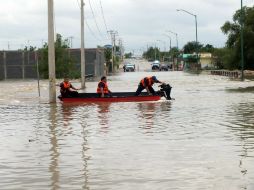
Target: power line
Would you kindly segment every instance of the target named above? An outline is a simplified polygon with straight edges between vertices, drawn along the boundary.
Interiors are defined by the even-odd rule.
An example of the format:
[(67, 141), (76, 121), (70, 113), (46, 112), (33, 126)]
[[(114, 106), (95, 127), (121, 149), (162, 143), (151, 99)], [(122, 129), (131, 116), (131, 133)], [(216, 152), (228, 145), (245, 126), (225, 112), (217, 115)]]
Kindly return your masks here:
[(77, 0), (78, 7), (81, 9), (81, 4), (80, 6), (79, 0)]
[[(102, 28), (101, 32), (102, 30), (103, 39), (105, 39), (105, 35), (104, 35), (106, 32), (106, 37), (109, 41), (110, 39), (110, 37), (107, 31), (108, 31), (108, 26), (107, 28), (106, 20), (104, 14), (103, 8), (102, 5), (101, 0), (99, 1), (94, 1), (90, 3), (94, 3), (93, 5), (93, 9), (94, 13), (101, 15), (100, 19), (99, 17), (97, 17), (97, 21), (99, 24), (101, 30)], [(100, 21), (103, 22), (104, 27), (100, 25)], [(105, 29), (105, 33), (103, 29), (103, 27)], [(99, 18), (99, 23), (98, 21)]]
[(93, 9), (91, 5), (91, 1), (89, 0), (89, 5), (92, 12), (92, 16), (93, 15), (96, 26), (97, 30), (98, 30), (100, 35), (103, 37), (102, 33), (98, 26), (95, 15)]
[(104, 23), (106, 30), (107, 32), (108, 30), (108, 28), (107, 27), (105, 18), (103, 9), (102, 5), (101, 0), (100, 1), (100, 3), (101, 11)]
[[(91, 34), (97, 41), (101, 41), (102, 40), (98, 39), (94, 32), (93, 32), (86, 19), (85, 18), (85, 22), (87, 27)], [(79, 0), (77, 0), (78, 7), (81, 9), (81, 4), (80, 6)]]
[(86, 19), (85, 18), (86, 25), (90, 32), (96, 40), (101, 41), (98, 37), (97, 39), (97, 37), (90, 27)]

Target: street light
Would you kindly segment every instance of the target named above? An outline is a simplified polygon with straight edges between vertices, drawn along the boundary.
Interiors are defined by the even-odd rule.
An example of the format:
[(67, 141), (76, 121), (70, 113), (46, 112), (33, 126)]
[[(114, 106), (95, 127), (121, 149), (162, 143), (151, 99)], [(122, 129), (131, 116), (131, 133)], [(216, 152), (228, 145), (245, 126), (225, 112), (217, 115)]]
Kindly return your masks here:
[[(158, 57), (160, 61), (160, 49), (158, 44)], [(159, 42), (161, 41), (159, 40), (155, 40)], [(155, 53), (156, 55), (156, 47), (155, 49)], [(156, 43), (155, 44), (156, 46)], [(155, 56), (155, 57), (156, 57), (157, 56)]]
[(156, 60), (156, 42), (154, 43), (155, 45), (154, 51), (155, 55), (155, 59), (153, 60)]
[(163, 43), (164, 47), (164, 52), (166, 52), (166, 46), (165, 41), (159, 40), (156, 41)]
[[(168, 30), (167, 32), (174, 34), (176, 37), (176, 41), (177, 49), (178, 51), (178, 40), (177, 33), (175, 33), (171, 31)], [(175, 61), (174, 56), (172, 56), (174, 68), (175, 68)], [(177, 67), (176, 65), (178, 71), (178, 59), (176, 55), (176, 63)], [(170, 46), (170, 55), (172, 55), (171, 48)], [(165, 35), (169, 37), (171, 36)]]
[(197, 28), (197, 15), (194, 14), (187, 11), (183, 9), (177, 9), (177, 11), (181, 11), (186, 12), (186, 13), (191, 15), (195, 17), (195, 21), (196, 31), (196, 44), (198, 41)]
[[(166, 51), (166, 42), (161, 40), (156, 40), (158, 41), (162, 43), (163, 43), (164, 47), (163, 60), (164, 62), (164, 59)], [(159, 57), (160, 57), (160, 56), (159, 55)]]
[(170, 41), (169, 54), (168, 54), (170, 58), (171, 50), (171, 37), (169, 35), (165, 34), (162, 34), (169, 38)]
[(174, 34), (176, 37), (176, 44), (178, 50), (178, 34), (169, 30), (167, 32)]
[(189, 12), (190, 11), (187, 11), (183, 9), (177, 9), (177, 11), (181, 11), (186, 13), (195, 17), (195, 21), (196, 35), (196, 49), (197, 61), (197, 65), (198, 63), (198, 41), (197, 26), (197, 15), (194, 14)]
[(162, 34), (169, 38), (170, 42), (169, 51), (171, 51), (171, 37), (169, 35), (165, 34)]

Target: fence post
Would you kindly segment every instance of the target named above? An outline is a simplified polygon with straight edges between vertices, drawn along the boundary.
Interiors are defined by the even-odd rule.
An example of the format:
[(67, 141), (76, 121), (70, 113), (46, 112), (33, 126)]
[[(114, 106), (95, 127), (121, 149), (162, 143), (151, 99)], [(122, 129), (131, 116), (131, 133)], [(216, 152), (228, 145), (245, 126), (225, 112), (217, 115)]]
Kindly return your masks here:
[(4, 70), (4, 78), (6, 81), (7, 77), (7, 72), (6, 59), (6, 53), (4, 50), (3, 54), (3, 58)]
[(95, 53), (96, 57), (94, 61), (94, 76), (97, 77), (98, 75), (98, 51), (96, 48)]
[(34, 51), (34, 56), (36, 65), (37, 73), (37, 83), (39, 98), (40, 96), (40, 82), (39, 67), (38, 56), (38, 52), (36, 51)]
[(22, 79), (26, 78), (25, 77), (25, 67), (24, 69), (25, 61), (25, 54), (23, 50), (22, 53)]

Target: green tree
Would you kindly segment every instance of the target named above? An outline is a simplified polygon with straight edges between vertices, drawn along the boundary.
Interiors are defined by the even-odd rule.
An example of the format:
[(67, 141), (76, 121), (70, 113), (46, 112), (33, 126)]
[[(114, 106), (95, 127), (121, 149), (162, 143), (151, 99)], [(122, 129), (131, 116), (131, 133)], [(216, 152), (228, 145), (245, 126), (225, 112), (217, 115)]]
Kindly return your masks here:
[(207, 44), (201, 48), (200, 51), (200, 52), (204, 52), (213, 53), (213, 52), (215, 48), (214, 49), (213, 45)]
[(105, 48), (104, 51), (105, 60), (106, 62), (110, 62), (110, 61), (112, 58), (112, 49), (110, 48)]
[(125, 58), (127, 58), (127, 59), (132, 57), (132, 53), (130, 52), (125, 54)]
[[(75, 67), (74, 62), (70, 57), (68, 51), (69, 46), (68, 45), (68, 39), (63, 40), (61, 35), (57, 33), (56, 37), (55, 46), (55, 58), (56, 74), (56, 78), (62, 78), (67, 75), (68, 76), (74, 78), (80, 77), (80, 71), (77, 71)], [(48, 45), (46, 42), (43, 47), (44, 48), (38, 49), (40, 57), (39, 58), (39, 70), (42, 78), (48, 78)]]
[(160, 52), (158, 48), (156, 47), (157, 48), (151, 47), (149, 47), (147, 51), (143, 53), (143, 57), (144, 57), (149, 60), (158, 60), (160, 56)]
[(28, 51), (32, 52), (37, 50), (37, 47), (33, 46), (28, 46), (30, 47), (26, 46), (25, 47), (24, 49), (18, 49), (18, 51), (23, 51), (28, 52)]
[(179, 56), (180, 54), (180, 52), (178, 48), (176, 47), (172, 47), (174, 48), (171, 48), (170, 52), (169, 52), (172, 57), (175, 58)]
[(189, 42), (185, 45), (184, 45), (183, 49), (185, 54), (191, 54), (195, 53), (197, 49), (199, 50), (204, 46), (198, 42), (197, 44), (195, 41), (191, 41), (193, 42)]
[[(221, 28), (222, 32), (228, 36), (228, 38), (226, 44), (227, 48), (230, 48), (233, 52), (232, 54), (233, 58), (230, 63), (232, 68), (240, 69), (241, 65), (240, 63), (241, 55), (241, 41), (240, 37), (241, 23), (241, 10), (237, 10), (233, 16), (233, 22), (228, 21), (224, 23), (224, 24)], [(254, 21), (253, 23), (254, 17), (254, 7), (243, 7), (244, 20), (243, 23), (244, 29), (243, 27), (244, 43), (244, 57), (245, 63), (244, 68), (247, 69), (254, 69)]]
[(215, 48), (213, 52), (214, 62), (215, 67), (218, 69), (227, 69), (232, 70), (236, 68), (237, 66), (234, 64), (231, 63), (237, 63), (235, 62), (234, 61), (234, 50), (230, 48), (224, 47), (226, 48)]

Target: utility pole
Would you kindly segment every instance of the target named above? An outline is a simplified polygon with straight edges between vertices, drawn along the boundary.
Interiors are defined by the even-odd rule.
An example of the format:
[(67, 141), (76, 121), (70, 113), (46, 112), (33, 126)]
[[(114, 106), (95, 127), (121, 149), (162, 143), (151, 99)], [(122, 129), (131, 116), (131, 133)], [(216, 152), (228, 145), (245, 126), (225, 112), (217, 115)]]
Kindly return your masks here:
[(49, 76), (49, 102), (51, 103), (55, 103), (56, 101), (56, 97), (55, 78), (55, 56), (54, 37), (54, 13), (53, 0), (48, 0), (48, 58)]
[(69, 37), (69, 43), (71, 49), (72, 47), (72, 42), (74, 37), (72, 36)]
[(154, 50), (155, 54), (155, 59), (153, 60), (156, 60), (156, 42), (155, 44), (155, 52)]
[[(162, 43), (163, 43), (164, 47), (164, 53), (166, 53), (166, 42), (161, 40), (156, 40), (158, 41)], [(163, 54), (163, 63), (165, 59), (165, 54)], [(159, 54), (159, 58), (160, 56), (161, 57), (161, 54)], [(159, 50), (159, 52), (160, 52), (160, 51)], [(160, 58), (160, 59), (161, 59), (161, 58)]]
[(178, 50), (178, 34), (169, 30), (166, 32), (169, 32), (175, 35), (176, 37), (176, 46)]
[[(166, 52), (166, 45), (165, 41), (159, 40), (156, 41), (163, 43), (164, 47), (164, 52)], [(171, 46), (171, 44), (169, 45)], [(170, 48), (171, 48), (172, 47), (170, 47)]]
[(113, 30), (108, 31), (109, 35), (110, 33), (111, 39), (111, 50), (112, 54), (111, 52), (111, 57), (112, 61), (111, 66), (112, 69), (111, 70), (113, 73), (113, 57), (114, 59), (113, 54)]
[(164, 34), (164, 35), (168, 37), (170, 41), (169, 52), (171, 52), (171, 46), (172, 48), (171, 43), (172, 40), (170, 35)]
[(116, 31), (110, 30), (111, 31), (107, 31), (109, 32), (111, 37), (112, 51), (112, 67), (111, 65), (112, 69), (112, 74), (114, 71), (114, 64), (115, 50), (115, 36), (117, 32)]
[[(172, 52), (171, 51), (171, 36), (167, 34), (163, 34), (168, 37), (170, 41), (169, 52), (168, 57), (169, 55), (169, 60), (170, 62)], [(173, 60), (171, 60), (174, 64), (174, 57)]]
[(244, 81), (244, 46), (243, 31), (243, 23), (244, 25), (243, 15), (244, 11), (243, 13), (243, 5), (242, 0), (241, 1), (241, 80)]
[[(178, 34), (169, 30), (167, 32), (174, 34), (176, 37), (176, 45), (177, 51), (179, 51), (178, 42)], [(176, 63), (177, 67), (176, 65), (178, 71), (178, 55), (176, 55)], [(174, 61), (174, 56), (173, 58), (173, 63)]]
[(84, 41), (84, 0), (81, 0), (81, 88), (84, 89), (85, 87), (85, 56)]
[(119, 45), (120, 57), (123, 62), (123, 45), (122, 40), (120, 37), (118, 41)]
[[(113, 44), (115, 45), (113, 46), (114, 48), (113, 47), (114, 53), (114, 57), (116, 61), (116, 36), (117, 32), (115, 30), (113, 37), (114, 35), (113, 41), (114, 39), (113, 43), (114, 42)], [(113, 70), (114, 72), (114, 67)]]

